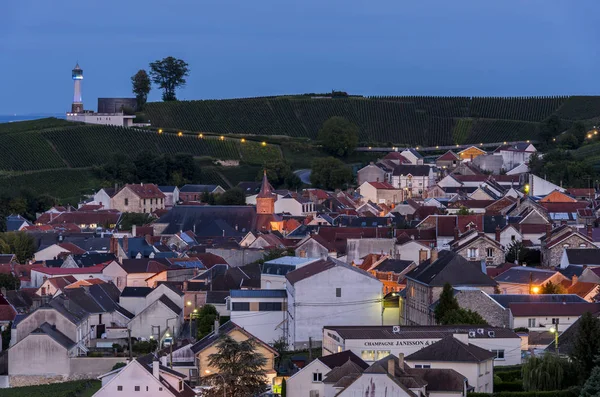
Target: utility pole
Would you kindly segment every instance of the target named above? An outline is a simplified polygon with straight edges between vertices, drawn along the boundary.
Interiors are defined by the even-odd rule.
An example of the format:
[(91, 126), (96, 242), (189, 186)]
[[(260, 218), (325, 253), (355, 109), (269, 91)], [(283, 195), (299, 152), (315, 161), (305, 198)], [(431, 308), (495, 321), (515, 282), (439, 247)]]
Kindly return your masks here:
[(312, 337), (309, 337), (309, 362), (312, 362)]
[(129, 327), (127, 330), (128, 334), (128, 338), (129, 352), (129, 361), (132, 362), (132, 347), (131, 334), (131, 330)]

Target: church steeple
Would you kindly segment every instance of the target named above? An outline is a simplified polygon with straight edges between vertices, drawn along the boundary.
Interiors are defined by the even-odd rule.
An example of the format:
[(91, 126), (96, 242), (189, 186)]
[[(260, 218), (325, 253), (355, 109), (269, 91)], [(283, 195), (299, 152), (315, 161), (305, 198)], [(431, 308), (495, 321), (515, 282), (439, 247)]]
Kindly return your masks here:
[(260, 191), (257, 196), (256, 203), (257, 201), (257, 214), (274, 214), (274, 206), (277, 196), (273, 191), (273, 189), (268, 180), (266, 170), (264, 170), (264, 173)]

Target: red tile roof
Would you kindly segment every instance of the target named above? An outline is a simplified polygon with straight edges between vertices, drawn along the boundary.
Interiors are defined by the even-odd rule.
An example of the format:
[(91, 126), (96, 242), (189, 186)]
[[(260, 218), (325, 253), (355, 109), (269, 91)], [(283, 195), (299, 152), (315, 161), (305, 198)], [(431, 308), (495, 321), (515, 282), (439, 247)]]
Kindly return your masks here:
[(60, 243), (57, 245), (73, 254), (77, 255), (79, 254), (83, 254), (87, 252), (76, 245), (68, 242), (63, 242), (65, 243)]
[(95, 205), (91, 204), (87, 204), (78, 208), (77, 211), (88, 211), (99, 210), (103, 208), (103, 205), (99, 204)]
[(436, 161), (453, 161), (460, 160), (460, 157), (450, 150), (448, 151), (436, 159)]
[(369, 182), (369, 184), (370, 184), (377, 189), (396, 189), (394, 186), (389, 183), (385, 182)]
[[(110, 224), (116, 224), (120, 216), (120, 212), (101, 210), (103, 211), (86, 211), (66, 212), (59, 214), (52, 214), (44, 213), (34, 222), (39, 225), (42, 224), (56, 225), (65, 226), (65, 224), (81, 225), (88, 225), (95, 224), (99, 225)], [(74, 226), (78, 229), (80, 227)]]
[(6, 299), (1, 293), (0, 296), (0, 321), (5, 322), (14, 320), (17, 314), (16, 310), (13, 307)]
[(571, 294), (575, 294), (583, 298), (585, 298), (589, 293), (594, 291), (598, 288), (598, 284), (589, 282), (583, 282), (579, 281), (567, 288), (567, 293)]
[(128, 184), (122, 189), (128, 188), (135, 194), (139, 197), (143, 199), (156, 198), (164, 198), (166, 197), (163, 192), (159, 189), (157, 185), (153, 184)]
[(555, 302), (549, 303), (510, 303), (509, 306), (514, 317), (515, 316), (541, 316), (545, 315), (552, 316), (579, 316), (587, 312), (595, 313), (600, 311), (600, 304), (590, 303), (577, 303)]
[(578, 212), (576, 211), (581, 208), (585, 208), (590, 204), (585, 201), (579, 201), (577, 202), (540, 202), (539, 204), (549, 212)]
[[(483, 231), (483, 215), (457, 215), (457, 222), (459, 230), (462, 233), (469, 230), (469, 224), (474, 224), (474, 228), (480, 231)], [(473, 227), (471, 225), (471, 230)]]
[(595, 189), (593, 188), (571, 188), (566, 190), (567, 193), (573, 196), (582, 197), (589, 197), (593, 199), (595, 196)]
[(450, 236), (454, 236), (454, 230), (457, 226), (457, 220), (456, 216), (437, 216), (437, 236), (444, 236), (448, 237)]
[(78, 274), (97, 273), (101, 273), (106, 266), (107, 265), (96, 265), (91, 267), (83, 268), (56, 268), (40, 267), (33, 270), (44, 274), (57, 276), (60, 275), (71, 275)]
[(502, 264), (497, 267), (493, 268), (491, 267), (487, 267), (486, 270), (487, 275), (493, 278), (497, 277), (499, 275), (510, 268), (518, 266), (517, 264), (507, 262), (507, 263)]
[(393, 151), (394, 152), (391, 152), (384, 157), (382, 158), (385, 160), (399, 160), (401, 164), (404, 163), (411, 163), (408, 159), (401, 154), (401, 153)]
[(199, 259), (204, 265), (207, 269), (209, 269), (214, 266), (218, 264), (224, 264), (228, 265), (227, 261), (223, 258), (222, 257), (212, 253), (198, 253), (196, 254), (189, 254), (190, 257)]
[(545, 224), (520, 224), (521, 233), (534, 234), (545, 233), (547, 229), (547, 225)]

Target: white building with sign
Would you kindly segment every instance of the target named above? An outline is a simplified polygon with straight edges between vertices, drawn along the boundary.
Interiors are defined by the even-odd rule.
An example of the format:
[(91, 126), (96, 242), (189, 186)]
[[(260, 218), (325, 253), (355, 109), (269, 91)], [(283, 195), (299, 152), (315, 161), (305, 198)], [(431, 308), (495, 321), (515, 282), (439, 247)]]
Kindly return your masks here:
[(444, 338), (451, 335), (461, 340), (466, 333), (468, 343), (490, 351), (496, 354), (494, 361), (494, 366), (521, 365), (521, 339), (515, 332), (507, 328), (467, 326), (324, 326), (323, 331), (322, 352), (323, 356), (349, 350), (353, 352), (369, 364), (381, 359), (390, 354), (397, 356), (402, 355), (407, 356)]

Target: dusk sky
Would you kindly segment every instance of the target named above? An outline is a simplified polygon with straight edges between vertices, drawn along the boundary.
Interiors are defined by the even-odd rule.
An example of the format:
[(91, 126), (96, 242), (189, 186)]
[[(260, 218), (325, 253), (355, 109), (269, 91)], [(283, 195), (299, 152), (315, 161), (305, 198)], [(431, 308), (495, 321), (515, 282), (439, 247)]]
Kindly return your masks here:
[[(73, 90), (71, 70), (78, 60), (84, 71), (83, 98), (86, 109), (96, 110), (97, 97), (131, 97), (130, 76), (150, 62), (168, 56), (178, 57), (189, 63), (191, 71), (187, 87), (177, 92), (179, 99), (229, 98), (340, 90), (362, 95), (440, 95), (499, 96), (600, 94), (600, 22), (600, 0), (439, 0), (435, 1), (281, 0), (148, 0), (142, 1), (90, 0), (0, 0), (0, 114), (51, 113), (69, 111)], [(148, 100), (160, 100), (160, 92), (154, 88)]]

